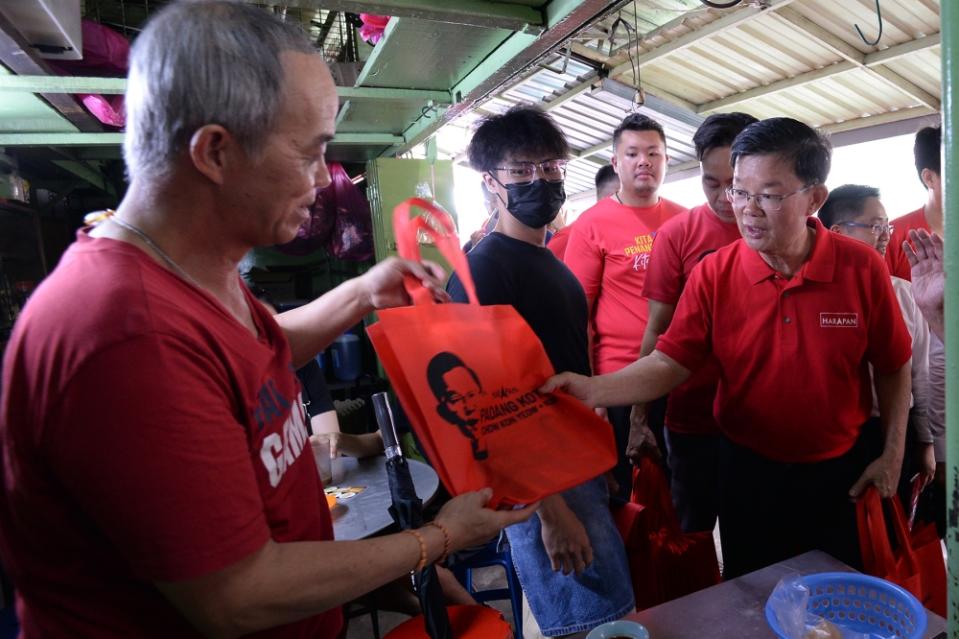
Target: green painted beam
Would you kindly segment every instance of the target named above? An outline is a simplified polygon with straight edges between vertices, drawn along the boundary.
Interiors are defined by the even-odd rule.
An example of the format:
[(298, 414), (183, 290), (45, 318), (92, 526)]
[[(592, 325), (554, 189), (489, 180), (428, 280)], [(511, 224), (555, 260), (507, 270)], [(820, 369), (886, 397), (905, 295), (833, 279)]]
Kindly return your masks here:
[[(24, 75), (0, 75), (0, 92), (63, 93), (124, 94), (126, 87), (126, 78), (120, 78)], [(448, 91), (433, 91), (410, 89), (358, 87), (337, 87), (338, 96), (344, 100), (382, 100), (423, 102), (431, 100), (437, 103), (449, 104), (452, 100)]]
[(389, 21), (380, 40), (374, 48), (362, 68), (355, 83), (356, 88), (362, 87), (368, 78), (372, 69), (377, 68), (377, 62), (381, 56), (389, 56), (390, 42), (396, 32), (401, 20), (393, 18)]
[(423, 117), (407, 128), (403, 135), (404, 141), (380, 154), (381, 157), (389, 157), (398, 154), (402, 148), (406, 150), (417, 146), (430, 138), (434, 131), (436, 122), (441, 121), (445, 111), (441, 109), (429, 117)]
[[(291, 7), (326, 9), (356, 13), (368, 13), (490, 28), (501, 28), (516, 31), (522, 31), (530, 28), (537, 29), (546, 25), (542, 13), (528, 6), (493, 1), (473, 0), (284, 0), (282, 4)], [(258, 2), (262, 0), (248, 0)]]
[(0, 92), (60, 93), (86, 93), (109, 94), (125, 94), (126, 78), (78, 77), (73, 76), (5, 75), (0, 77)]
[(450, 91), (435, 91), (412, 89), (402, 89), (367, 87), (337, 87), (337, 94), (341, 100), (385, 100), (422, 102), (431, 101), (443, 104), (448, 104), (452, 103)]
[(123, 133), (7, 133), (0, 135), (0, 146), (87, 146), (110, 145), (122, 145)]
[(335, 129), (338, 130), (345, 119), (349, 113), (352, 105), (351, 101), (347, 100), (341, 105), (338, 113), (335, 120)]
[(400, 135), (377, 133), (345, 133), (341, 134), (337, 134), (334, 139), (330, 142), (330, 146), (343, 145), (356, 145), (360, 144), (377, 145), (395, 145), (404, 143), (405, 137)]
[[(946, 329), (945, 357), (946, 367), (946, 487), (947, 529), (945, 538), (948, 555), (948, 637), (956, 637), (959, 632), (959, 515), (959, 417), (959, 275), (959, 181), (954, 170), (943, 172), (945, 252), (945, 295), (944, 306)], [(955, 167), (959, 161), (959, 140), (955, 134), (959, 125), (959, 11), (959, 3), (948, 1), (941, 4), (940, 11), (942, 42), (941, 56), (942, 68), (942, 126), (944, 149), (943, 167)]]
[(52, 160), (53, 164), (82, 179), (86, 182), (109, 195), (114, 196), (116, 195), (113, 185), (108, 182), (100, 172), (91, 167), (88, 163), (74, 160)]
[[(123, 133), (10, 133), (0, 135), (0, 146), (82, 146), (121, 145), (123, 140)], [(404, 143), (405, 137), (388, 133), (344, 133), (336, 136), (330, 145), (360, 145), (365, 144), (390, 146)]]

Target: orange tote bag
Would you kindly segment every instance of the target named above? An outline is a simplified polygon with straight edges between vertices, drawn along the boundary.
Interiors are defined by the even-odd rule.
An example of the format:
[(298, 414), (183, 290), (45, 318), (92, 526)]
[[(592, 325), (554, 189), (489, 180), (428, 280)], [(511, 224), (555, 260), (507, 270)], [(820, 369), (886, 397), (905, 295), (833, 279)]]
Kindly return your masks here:
[[(611, 427), (583, 403), (564, 393), (541, 394), (537, 390), (554, 371), (538, 337), (512, 306), (479, 306), (467, 261), (448, 215), (424, 200), (413, 198), (395, 208), (394, 227), (399, 254), (406, 259), (420, 260), (419, 235), (428, 236), (456, 271), (471, 302), (467, 304), (437, 304), (419, 282), (409, 277), (405, 283), (414, 305), (378, 311), (379, 321), (366, 330), (405, 412), (445, 487), (453, 495), (489, 486), (494, 490), (491, 506), (531, 503), (600, 475), (615, 464), (616, 452)], [(426, 211), (433, 224), (424, 217), (411, 217), (413, 205)]]

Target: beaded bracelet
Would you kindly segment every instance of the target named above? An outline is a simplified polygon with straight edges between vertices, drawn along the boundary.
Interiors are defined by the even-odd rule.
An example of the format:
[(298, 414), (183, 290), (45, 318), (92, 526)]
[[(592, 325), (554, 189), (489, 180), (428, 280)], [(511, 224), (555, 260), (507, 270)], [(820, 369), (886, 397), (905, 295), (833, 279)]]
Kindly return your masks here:
[(420, 556), (417, 564), (414, 570), (417, 572), (421, 572), (426, 567), (427, 561), (427, 547), (423, 536), (415, 530), (408, 529), (403, 531), (404, 533), (408, 533), (415, 537), (419, 545)]
[(450, 552), (451, 546), (451, 538), (448, 529), (442, 524), (436, 521), (432, 521), (424, 525), (437, 528), (444, 535), (444, 547), (442, 555), (437, 559), (436, 563), (443, 563), (447, 558)]

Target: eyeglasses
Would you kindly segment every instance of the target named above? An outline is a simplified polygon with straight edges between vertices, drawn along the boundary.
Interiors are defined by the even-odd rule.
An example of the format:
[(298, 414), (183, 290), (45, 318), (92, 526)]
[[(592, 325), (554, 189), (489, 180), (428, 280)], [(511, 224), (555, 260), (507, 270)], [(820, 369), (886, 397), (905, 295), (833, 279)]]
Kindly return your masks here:
[(469, 391), (465, 395), (457, 393), (447, 393), (444, 397), (445, 402), (451, 405), (465, 404), (474, 400), (480, 395), (480, 391)]
[(506, 171), (507, 176), (512, 184), (531, 184), (535, 179), (538, 167), (544, 179), (549, 182), (559, 182), (565, 180), (567, 160), (555, 159), (538, 163), (530, 162), (516, 162), (504, 167), (494, 167), (494, 170)]
[(850, 221), (845, 221), (837, 223), (844, 226), (849, 226), (857, 228), (869, 228), (875, 237), (879, 237), (885, 233), (891, 234), (893, 230), (893, 225), (888, 223), (879, 222), (870, 224)]
[(783, 201), (792, 196), (804, 192), (816, 185), (810, 184), (796, 191), (784, 195), (759, 193), (761, 194), (751, 194), (744, 190), (730, 187), (725, 190), (727, 198), (734, 206), (741, 207), (745, 207), (750, 198), (754, 198), (758, 207), (767, 212), (776, 212), (781, 210)]

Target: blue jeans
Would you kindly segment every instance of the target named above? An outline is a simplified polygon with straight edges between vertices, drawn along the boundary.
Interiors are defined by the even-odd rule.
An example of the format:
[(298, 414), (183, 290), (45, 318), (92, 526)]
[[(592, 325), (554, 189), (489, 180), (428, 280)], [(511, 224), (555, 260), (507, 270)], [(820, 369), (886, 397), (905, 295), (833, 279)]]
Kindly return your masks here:
[(545, 636), (559, 636), (588, 630), (602, 623), (621, 618), (636, 607), (625, 550), (609, 509), (609, 495), (604, 477), (600, 476), (562, 493), (568, 505), (585, 527), (592, 546), (594, 560), (581, 575), (554, 572), (543, 544), (539, 515), (534, 515), (529, 521), (506, 528), (514, 565), (533, 615)]

